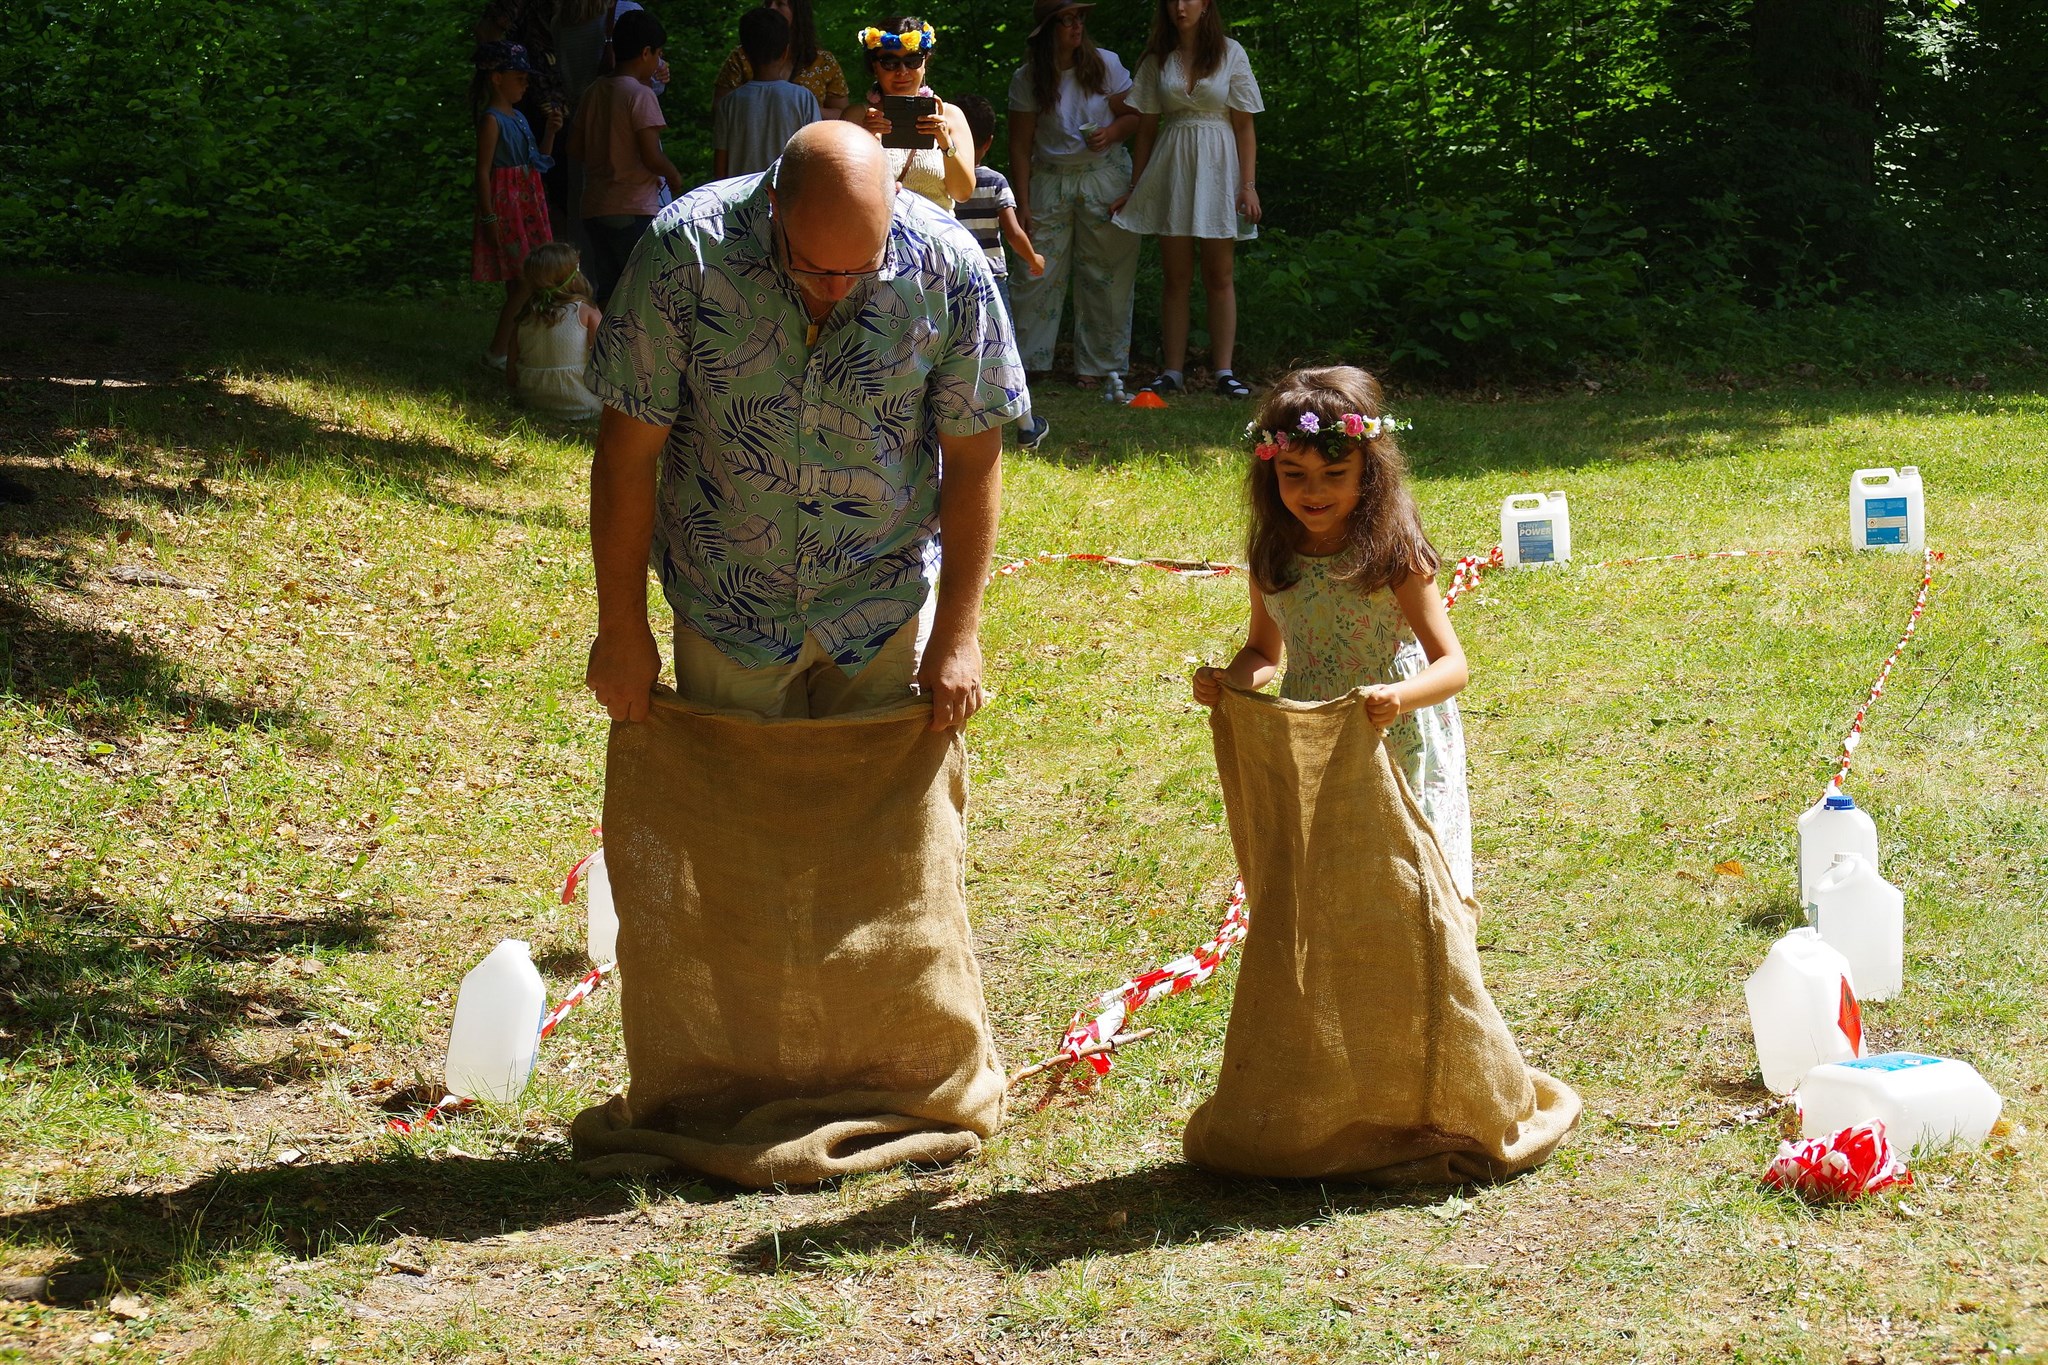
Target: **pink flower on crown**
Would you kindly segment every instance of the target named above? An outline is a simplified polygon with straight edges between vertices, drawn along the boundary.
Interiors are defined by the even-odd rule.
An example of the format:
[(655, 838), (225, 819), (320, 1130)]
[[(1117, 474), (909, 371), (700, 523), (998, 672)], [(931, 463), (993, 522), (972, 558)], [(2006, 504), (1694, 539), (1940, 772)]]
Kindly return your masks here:
[(1355, 413), (1346, 413), (1341, 417), (1346, 436), (1355, 439), (1364, 436), (1366, 424), (1362, 415)]

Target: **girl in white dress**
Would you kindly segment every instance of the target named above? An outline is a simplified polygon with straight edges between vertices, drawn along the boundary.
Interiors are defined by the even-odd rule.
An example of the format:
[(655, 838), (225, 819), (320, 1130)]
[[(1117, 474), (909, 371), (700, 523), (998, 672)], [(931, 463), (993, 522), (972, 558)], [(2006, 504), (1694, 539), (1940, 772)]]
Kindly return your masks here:
[[(937, 98), (927, 82), (937, 35), (931, 26), (918, 16), (899, 16), (858, 31), (855, 36), (862, 47), (873, 81), (865, 100), (854, 101), (840, 117), (862, 124), (880, 139), (891, 127), (882, 105), (884, 96), (923, 96)], [(922, 149), (886, 148), (891, 170), (901, 188), (922, 195), (950, 215), (955, 204), (973, 197), (976, 184), (972, 134), (960, 109), (939, 99), (935, 112), (919, 120), (917, 131), (936, 140), (936, 146)]]
[(579, 269), (580, 253), (568, 242), (551, 242), (535, 248), (525, 259), (522, 277), (529, 296), (517, 319), (507, 356), (506, 381), (517, 401), (537, 412), (575, 422), (599, 417), (602, 403), (584, 381), (589, 354), (602, 315), (590, 302), (591, 288)]
[(1233, 270), (1235, 241), (1255, 238), (1262, 211), (1255, 186), (1256, 148), (1253, 118), (1264, 106), (1244, 48), (1224, 34), (1218, 0), (1157, 0), (1150, 37), (1128, 101), (1139, 113), (1132, 191), (1115, 207), (1114, 222), (1130, 231), (1160, 236), (1163, 272), (1162, 327), (1165, 368), (1147, 387), (1158, 393), (1182, 392), (1189, 325), (1189, 299), (1199, 242), (1217, 393), (1234, 398), (1250, 397), (1250, 390), (1233, 372), (1236, 313)]
[(1467, 685), (1467, 664), (1435, 583), (1440, 559), (1425, 533), (1405, 481), (1405, 464), (1371, 376), (1351, 366), (1293, 371), (1270, 390), (1249, 433), (1254, 441), (1250, 480), (1250, 619), (1247, 641), (1226, 668), (1200, 667), (1192, 677), (1195, 700), (1214, 707), (1224, 684), (1250, 691), (1265, 687), (1285, 657), (1284, 699), (1325, 702), (1362, 688), (1366, 710), (1435, 832), (1462, 895), (1473, 895), (1472, 833), (1462, 726), (1454, 696)]

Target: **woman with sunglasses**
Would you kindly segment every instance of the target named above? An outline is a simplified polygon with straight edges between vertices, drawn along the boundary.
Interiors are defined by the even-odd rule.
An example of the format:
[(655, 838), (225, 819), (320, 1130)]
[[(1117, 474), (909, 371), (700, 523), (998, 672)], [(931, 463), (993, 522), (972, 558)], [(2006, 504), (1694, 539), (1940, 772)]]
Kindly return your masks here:
[(892, 127), (883, 109), (883, 97), (927, 96), (937, 101), (935, 111), (919, 119), (917, 132), (936, 141), (936, 146), (921, 149), (885, 148), (894, 177), (901, 187), (920, 194), (948, 213), (975, 193), (974, 145), (963, 111), (939, 98), (927, 83), (936, 33), (930, 25), (915, 15), (885, 19), (880, 26), (861, 29), (857, 34), (873, 80), (865, 101), (850, 106), (841, 117), (861, 124), (880, 139)]
[(1069, 280), (1074, 284), (1074, 366), (1078, 385), (1093, 388), (1103, 376), (1128, 369), (1133, 295), (1141, 239), (1111, 221), (1111, 208), (1131, 183), (1131, 159), (1122, 142), (1136, 130), (1140, 118), (1127, 102), (1133, 81), (1116, 53), (1097, 48), (1086, 32), (1086, 16), (1094, 6), (1081, 0), (1035, 0), (1027, 61), (1016, 70), (1009, 88), (1011, 178), (1020, 220), (1048, 261), (1042, 277), (1013, 281), (1018, 344), (1028, 373), (1050, 370)]

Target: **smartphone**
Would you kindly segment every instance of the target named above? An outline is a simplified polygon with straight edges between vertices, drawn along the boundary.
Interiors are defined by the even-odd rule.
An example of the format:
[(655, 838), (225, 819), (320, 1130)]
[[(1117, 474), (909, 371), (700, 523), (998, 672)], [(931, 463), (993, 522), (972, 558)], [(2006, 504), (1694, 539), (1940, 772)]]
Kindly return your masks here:
[(882, 100), (882, 109), (890, 124), (890, 129), (881, 139), (883, 146), (893, 148), (923, 149), (937, 146), (937, 138), (919, 132), (917, 126), (920, 119), (937, 113), (938, 101), (934, 96), (885, 96)]

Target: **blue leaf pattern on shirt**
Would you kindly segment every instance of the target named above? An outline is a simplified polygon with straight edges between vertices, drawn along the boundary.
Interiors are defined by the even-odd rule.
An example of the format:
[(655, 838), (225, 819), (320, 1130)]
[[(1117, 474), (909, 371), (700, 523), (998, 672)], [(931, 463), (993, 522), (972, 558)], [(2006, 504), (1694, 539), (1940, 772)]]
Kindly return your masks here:
[(884, 278), (860, 285), (807, 342), (810, 318), (775, 257), (763, 179), (701, 186), (663, 212), (635, 250), (592, 352), (592, 386), (610, 405), (641, 421), (668, 425), (653, 554), (665, 594), (681, 620), (744, 665), (792, 661), (810, 631), (843, 666), (858, 668), (923, 605), (937, 561), (938, 433), (980, 431), (1020, 415), (1025, 384), (1010, 329), (982, 251), (956, 222), (915, 195), (900, 195), (886, 250)]

